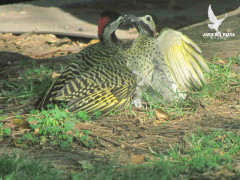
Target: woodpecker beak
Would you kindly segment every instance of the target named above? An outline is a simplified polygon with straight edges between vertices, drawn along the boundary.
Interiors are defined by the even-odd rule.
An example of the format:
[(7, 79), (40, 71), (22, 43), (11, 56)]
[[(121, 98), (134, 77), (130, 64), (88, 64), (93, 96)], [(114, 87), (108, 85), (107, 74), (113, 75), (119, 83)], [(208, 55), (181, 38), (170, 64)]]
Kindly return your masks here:
[(130, 15), (129, 18), (132, 23), (134, 23), (140, 20), (139, 17), (133, 16), (135, 15)]
[(126, 19), (125, 16), (124, 14), (124, 16), (120, 16), (117, 20), (118, 21), (122, 24), (125, 20)]
[(135, 22), (139, 20), (140, 19), (136, 17), (136, 16), (128, 14), (122, 16), (125, 18), (125, 19), (127, 23), (131, 23)]

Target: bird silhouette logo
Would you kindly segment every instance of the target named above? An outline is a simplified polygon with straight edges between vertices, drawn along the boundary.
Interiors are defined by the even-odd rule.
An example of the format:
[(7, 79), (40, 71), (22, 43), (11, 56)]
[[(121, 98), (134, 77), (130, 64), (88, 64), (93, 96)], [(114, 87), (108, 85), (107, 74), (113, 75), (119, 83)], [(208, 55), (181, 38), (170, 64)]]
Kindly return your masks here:
[(211, 3), (208, 8), (208, 17), (212, 24), (208, 24), (208, 26), (210, 29), (214, 29), (217, 33), (220, 33), (219, 29), (218, 31), (219, 26), (220, 26), (227, 16), (227, 13), (224, 18), (218, 20), (214, 13), (213, 12), (211, 7)]

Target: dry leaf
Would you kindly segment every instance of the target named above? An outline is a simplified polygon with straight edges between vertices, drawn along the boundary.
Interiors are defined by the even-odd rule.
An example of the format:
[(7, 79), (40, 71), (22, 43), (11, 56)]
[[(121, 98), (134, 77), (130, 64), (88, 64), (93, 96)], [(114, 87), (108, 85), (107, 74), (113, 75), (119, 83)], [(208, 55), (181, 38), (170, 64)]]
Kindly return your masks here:
[(34, 131), (35, 134), (38, 134), (40, 129), (39, 128), (35, 128)]
[(131, 158), (131, 163), (134, 164), (141, 164), (145, 163), (145, 155), (132, 155)]
[(223, 140), (227, 137), (226, 136), (225, 134), (224, 136), (222, 136), (214, 138), (214, 140)]
[(30, 127), (28, 122), (22, 119), (15, 118), (14, 120), (13, 118), (13, 123), (15, 126), (27, 129), (31, 128)]
[(120, 146), (123, 150), (124, 149), (126, 148), (124, 144), (120, 144), (122, 145)]
[(228, 64), (228, 61), (224, 60), (222, 60), (222, 59), (217, 62), (220, 64)]
[(93, 39), (89, 41), (88, 45), (90, 45), (95, 44), (99, 42), (99, 39)]
[(151, 160), (149, 161), (155, 161), (153, 160), (160, 159), (155, 157), (156, 156), (150, 155), (146, 155), (145, 160), (147, 161)]
[(48, 34), (47, 36), (49, 37), (56, 38), (56, 35), (52, 34)]
[(61, 74), (53, 72), (52, 75), (53, 80), (54, 79), (60, 76)]
[(169, 115), (161, 108), (157, 108), (155, 111), (157, 119), (161, 121), (166, 121), (170, 119)]
[(146, 112), (136, 112), (136, 120), (139, 121), (140, 124), (146, 124), (149, 120), (149, 118)]

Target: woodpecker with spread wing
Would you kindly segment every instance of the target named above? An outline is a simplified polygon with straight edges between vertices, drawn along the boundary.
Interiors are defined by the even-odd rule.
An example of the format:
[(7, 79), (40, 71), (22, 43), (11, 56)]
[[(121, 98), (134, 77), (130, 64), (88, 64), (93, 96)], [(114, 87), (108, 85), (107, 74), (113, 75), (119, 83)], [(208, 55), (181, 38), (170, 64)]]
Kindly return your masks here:
[(203, 73), (203, 69), (207, 71), (209, 70), (207, 65), (202, 55), (201, 49), (190, 38), (178, 31), (171, 29), (163, 29), (158, 35), (154, 36), (156, 33), (156, 20), (152, 15), (147, 15), (136, 20), (132, 20), (140, 35), (134, 41), (132, 46), (125, 52), (129, 55), (128, 65), (131, 70), (135, 73), (138, 78), (138, 85), (140, 81), (146, 86), (142, 87), (138, 86), (135, 94), (134, 105), (141, 108), (141, 101), (142, 91), (145, 92), (147, 87), (151, 87), (154, 91), (159, 93), (165, 101), (170, 102), (177, 101), (181, 99), (185, 99), (187, 95), (186, 92), (193, 90), (199, 90), (205, 81)]

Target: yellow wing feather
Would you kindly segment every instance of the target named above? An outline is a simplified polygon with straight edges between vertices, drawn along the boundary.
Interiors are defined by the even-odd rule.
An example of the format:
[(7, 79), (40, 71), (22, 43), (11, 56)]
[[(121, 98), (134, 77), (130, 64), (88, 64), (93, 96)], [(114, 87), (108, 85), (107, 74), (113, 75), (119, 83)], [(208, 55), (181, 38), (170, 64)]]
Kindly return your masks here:
[[(64, 88), (60, 90), (58, 94), (52, 99), (55, 101), (65, 101), (70, 111), (76, 112), (77, 111), (88, 111), (89, 114), (92, 114), (97, 111), (101, 111), (104, 115), (111, 110), (121, 108), (128, 104), (133, 93), (135, 86), (127, 83), (113, 82), (109, 82), (112, 83), (105, 88), (104, 89), (103, 85), (108, 83), (108, 80), (104, 83), (89, 83), (89, 81), (84, 81), (84, 77), (89, 74), (84, 73), (86, 74), (82, 74), (82, 77), (77, 77), (73, 80), (67, 83)], [(86, 87), (84, 88), (80, 88), (76, 91), (71, 90), (74, 86), (79, 87)], [(85, 82), (86, 84), (82, 83)]]
[(67, 104), (70, 106), (69, 111), (74, 111), (72, 112), (79, 111), (86, 111), (90, 114), (92, 114), (97, 111), (103, 112), (102, 113), (102, 115), (106, 114), (110, 110), (114, 109), (118, 109), (118, 107), (126, 102), (130, 102), (130, 97), (128, 97), (123, 87), (121, 97), (121, 99), (112, 92), (114, 90), (110, 89), (102, 89), (88, 96), (82, 97), (78, 99), (74, 99), (74, 101), (71, 101)]
[(157, 41), (160, 50), (166, 63), (169, 68), (172, 75), (180, 87), (187, 90), (192, 89), (199, 89), (203, 85), (204, 79), (203, 73), (202, 69), (209, 71), (209, 69), (204, 59), (201, 54), (201, 50), (196, 43), (194, 43), (191, 39), (179, 32), (171, 29), (167, 29), (162, 31), (158, 37)]

